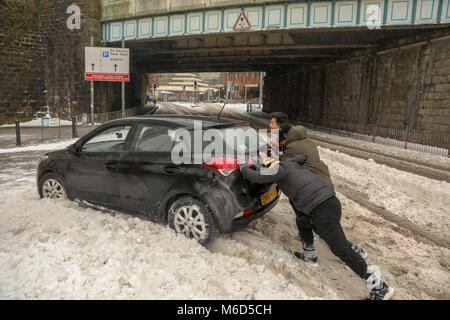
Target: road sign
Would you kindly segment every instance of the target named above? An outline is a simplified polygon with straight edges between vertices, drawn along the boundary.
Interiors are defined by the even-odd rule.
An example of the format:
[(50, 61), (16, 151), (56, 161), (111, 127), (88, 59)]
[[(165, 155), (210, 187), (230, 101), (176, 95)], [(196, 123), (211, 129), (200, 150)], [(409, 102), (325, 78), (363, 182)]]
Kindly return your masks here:
[(55, 127), (59, 126), (59, 118), (50, 118), (49, 121), (49, 126), (51, 127)]
[(250, 29), (250, 24), (244, 12), (241, 12), (233, 28), (234, 31), (241, 31)]
[(231, 90), (231, 82), (228, 82), (227, 87), (227, 92), (230, 92)]
[(49, 118), (42, 118), (42, 125), (43, 129), (45, 127), (49, 127)]
[(85, 47), (85, 80), (102, 81), (112, 81), (129, 82), (129, 49), (121, 48), (88, 47)]

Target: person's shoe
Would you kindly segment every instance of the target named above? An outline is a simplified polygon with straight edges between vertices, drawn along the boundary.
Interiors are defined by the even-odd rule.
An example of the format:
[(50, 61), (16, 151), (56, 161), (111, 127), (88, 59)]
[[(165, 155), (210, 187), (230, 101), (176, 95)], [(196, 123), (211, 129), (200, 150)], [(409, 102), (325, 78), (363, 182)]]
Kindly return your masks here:
[(303, 252), (294, 252), (294, 254), (297, 258), (302, 260), (306, 262), (310, 262), (314, 264), (317, 263), (317, 256), (316, 256), (314, 244), (309, 244), (309, 245), (302, 239), (301, 239), (303, 250)]
[(352, 249), (353, 250), (357, 253), (364, 259), (366, 259), (368, 256), (367, 252), (364, 250), (357, 244), (347, 240), (349, 244)]
[(394, 288), (390, 287), (384, 282), (382, 282), (382, 284), (381, 288), (374, 288), (370, 291), (370, 295), (368, 299), (366, 300), (387, 300), (391, 299), (395, 292)]
[(307, 256), (305, 253), (301, 252), (294, 252), (294, 254), (297, 258), (306, 262), (315, 263), (313, 264), (317, 263), (317, 256)]

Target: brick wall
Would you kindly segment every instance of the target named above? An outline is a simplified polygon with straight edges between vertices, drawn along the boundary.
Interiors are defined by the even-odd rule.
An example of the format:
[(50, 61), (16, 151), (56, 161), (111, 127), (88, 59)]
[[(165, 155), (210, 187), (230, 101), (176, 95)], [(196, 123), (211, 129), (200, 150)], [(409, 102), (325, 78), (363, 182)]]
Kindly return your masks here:
[(311, 66), (291, 73), (268, 74), (265, 80), (264, 112), (285, 111), (291, 119), (344, 130), (367, 133), (371, 124), (413, 129), (437, 131), (450, 131), (450, 37), (446, 36), (378, 52), (365, 52), (358, 57), (320, 66)]
[[(237, 99), (244, 98), (245, 92), (245, 85), (258, 85), (257, 89), (247, 89), (249, 90), (258, 91), (259, 93), (260, 72), (229, 72), (228, 75), (224, 75), (223, 80), (223, 84), (224, 88), (227, 88), (227, 82), (231, 82), (231, 89), (234, 93), (232, 97)], [(234, 86), (238, 87), (237, 91), (233, 90)]]

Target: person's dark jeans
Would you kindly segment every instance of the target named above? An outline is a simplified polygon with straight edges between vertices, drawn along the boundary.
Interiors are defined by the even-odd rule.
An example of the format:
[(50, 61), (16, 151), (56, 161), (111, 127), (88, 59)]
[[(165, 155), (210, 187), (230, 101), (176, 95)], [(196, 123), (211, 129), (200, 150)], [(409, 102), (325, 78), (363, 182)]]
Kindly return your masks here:
[(296, 215), (296, 222), (299, 233), (300, 239), (301, 237), (302, 242), (308, 246), (313, 246), (314, 242), (313, 227), (311, 216), (307, 215), (302, 212), (298, 210), (297, 210), (292, 201), (290, 199), (290, 203)]
[(357, 274), (364, 279), (367, 271), (367, 263), (360, 255), (352, 249), (346, 238), (340, 222), (342, 212), (341, 211), (341, 205), (338, 199), (334, 196), (319, 205), (311, 211), (310, 216), (314, 230), (327, 244), (332, 252), (338, 257)]

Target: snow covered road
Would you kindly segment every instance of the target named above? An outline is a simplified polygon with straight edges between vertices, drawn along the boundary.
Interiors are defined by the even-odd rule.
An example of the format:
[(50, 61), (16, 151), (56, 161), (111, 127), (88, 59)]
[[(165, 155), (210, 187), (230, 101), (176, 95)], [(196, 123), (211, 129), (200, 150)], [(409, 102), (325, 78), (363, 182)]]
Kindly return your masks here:
[[(318, 266), (312, 266), (295, 258), (291, 252), (300, 246), (295, 225), (294, 214), (285, 196), (275, 209), (240, 232), (222, 236), (206, 248), (175, 233), (166, 226), (116, 212), (107, 212), (79, 206), (77, 202), (40, 200), (36, 190), (33, 169), (38, 155), (44, 151), (30, 151), (0, 154), (0, 294), (0, 299), (361, 299), (367, 295), (366, 285), (332, 254), (320, 238), (316, 240), (319, 261)], [(326, 149), (320, 148), (321, 157), (328, 165), (343, 207), (342, 224), (349, 239), (361, 245), (369, 254), (368, 263), (380, 267), (383, 278), (398, 290), (395, 299), (450, 299), (450, 251), (448, 246), (437, 244), (411, 232), (407, 227), (394, 223), (344, 195), (350, 190), (365, 201), (384, 207), (386, 211), (421, 228), (426, 233), (448, 241), (450, 221), (449, 208), (450, 184), (426, 178)], [(5, 172), (5, 162), (10, 167)]]

